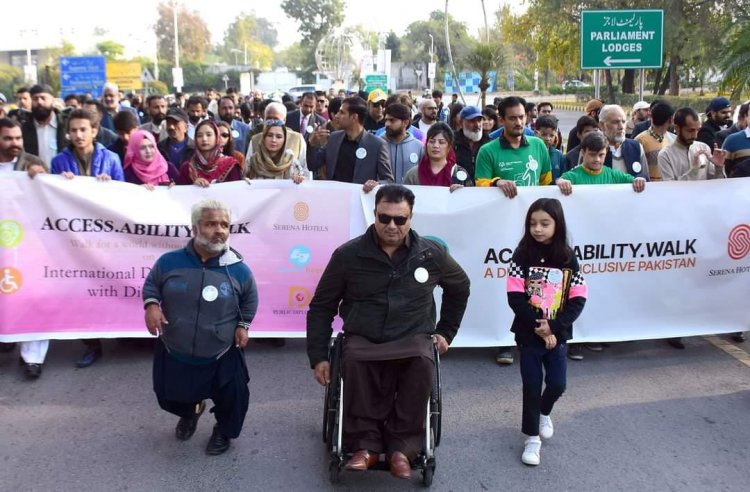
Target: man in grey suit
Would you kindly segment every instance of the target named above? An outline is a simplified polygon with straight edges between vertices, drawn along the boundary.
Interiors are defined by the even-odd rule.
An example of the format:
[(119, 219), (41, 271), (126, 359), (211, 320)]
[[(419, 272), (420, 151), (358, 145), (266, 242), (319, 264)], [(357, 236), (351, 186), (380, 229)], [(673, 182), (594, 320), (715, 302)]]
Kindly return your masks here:
[(387, 144), (384, 140), (365, 131), (363, 123), (367, 113), (367, 107), (363, 99), (355, 96), (344, 100), (340, 110), (335, 116), (337, 125), (342, 130), (334, 131), (327, 138), (323, 132), (315, 132), (310, 139), (310, 144), (313, 148), (308, 164), (309, 169), (313, 171), (325, 167), (325, 177), (329, 180), (363, 184), (363, 191), (368, 192), (379, 184), (391, 183), (394, 181)]
[(291, 129), (301, 134), (307, 140), (315, 129), (320, 126), (325, 126), (326, 120), (315, 112), (316, 98), (315, 93), (311, 92), (307, 92), (302, 95), (299, 105), (299, 109), (288, 114), (286, 120), (286, 126)]

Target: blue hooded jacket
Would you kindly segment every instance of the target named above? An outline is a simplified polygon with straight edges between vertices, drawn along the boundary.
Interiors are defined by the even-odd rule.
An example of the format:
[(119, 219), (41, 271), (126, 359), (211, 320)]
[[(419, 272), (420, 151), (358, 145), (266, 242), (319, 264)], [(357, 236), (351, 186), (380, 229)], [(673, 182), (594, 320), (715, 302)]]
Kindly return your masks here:
[[(118, 155), (108, 150), (99, 143), (95, 143), (91, 166), (91, 176), (95, 177), (101, 174), (106, 174), (110, 176), (112, 180), (124, 181), (124, 173)], [(71, 147), (69, 145), (60, 153), (53, 157), (51, 164), (51, 174), (60, 174), (64, 172), (70, 172), (76, 175), (80, 175), (80, 172), (77, 160)]]

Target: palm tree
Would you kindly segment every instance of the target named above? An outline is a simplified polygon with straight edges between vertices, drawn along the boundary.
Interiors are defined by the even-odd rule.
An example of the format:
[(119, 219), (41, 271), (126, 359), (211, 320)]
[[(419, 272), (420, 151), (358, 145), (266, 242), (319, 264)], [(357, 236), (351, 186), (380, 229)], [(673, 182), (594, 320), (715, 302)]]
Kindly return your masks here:
[(481, 79), (479, 84), (481, 104), (483, 108), (486, 104), (486, 93), (489, 86), (489, 73), (496, 70), (496, 78), (501, 66), (505, 61), (505, 54), (502, 46), (496, 43), (476, 43), (465, 59), (467, 66), (479, 73)]
[(744, 95), (750, 94), (750, 25), (744, 23), (742, 27), (737, 29), (731, 39), (728, 45), (721, 63), (721, 68), (724, 72), (724, 79), (721, 85), (722, 89), (732, 88), (732, 99), (742, 99)]

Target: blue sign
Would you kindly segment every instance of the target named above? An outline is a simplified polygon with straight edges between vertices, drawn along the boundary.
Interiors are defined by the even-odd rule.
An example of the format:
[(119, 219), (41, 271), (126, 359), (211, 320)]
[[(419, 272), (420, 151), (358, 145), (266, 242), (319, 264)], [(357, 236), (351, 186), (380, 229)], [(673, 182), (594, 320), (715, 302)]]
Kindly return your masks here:
[(81, 95), (89, 92), (94, 98), (100, 98), (102, 95), (102, 88), (106, 81), (106, 61), (104, 56), (83, 56), (81, 57), (60, 57), (60, 69), (61, 97), (65, 97), (70, 94), (76, 94)]

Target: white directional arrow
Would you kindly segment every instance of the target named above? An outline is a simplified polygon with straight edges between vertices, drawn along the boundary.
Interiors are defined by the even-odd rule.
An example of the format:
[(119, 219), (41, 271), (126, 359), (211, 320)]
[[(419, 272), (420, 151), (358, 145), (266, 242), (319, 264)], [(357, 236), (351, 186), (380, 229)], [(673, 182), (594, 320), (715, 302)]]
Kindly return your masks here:
[(610, 56), (608, 56), (604, 59), (604, 63), (608, 66), (610, 66), (613, 64), (620, 64), (629, 63), (633, 64), (640, 63), (642, 59), (614, 59)]

